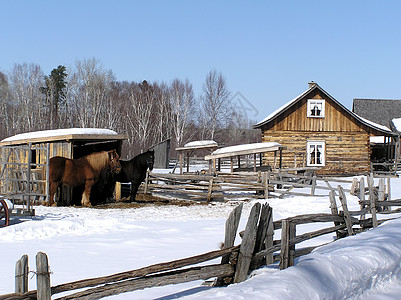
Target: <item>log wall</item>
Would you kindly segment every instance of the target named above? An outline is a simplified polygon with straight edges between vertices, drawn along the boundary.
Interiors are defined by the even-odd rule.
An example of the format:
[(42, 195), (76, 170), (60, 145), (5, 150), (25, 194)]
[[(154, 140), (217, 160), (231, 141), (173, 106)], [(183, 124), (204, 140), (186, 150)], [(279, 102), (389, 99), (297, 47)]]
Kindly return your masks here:
[[(316, 172), (319, 174), (358, 174), (369, 173), (371, 170), (370, 159), (369, 136), (366, 132), (299, 132), (277, 131), (265, 131), (262, 140), (264, 142), (277, 142), (288, 148), (283, 151), (282, 167), (287, 168), (306, 166), (306, 152), (307, 142), (311, 140), (318, 141), (324, 141), (326, 149), (325, 156), (325, 167)], [(264, 164), (274, 166), (274, 153), (264, 153)]]

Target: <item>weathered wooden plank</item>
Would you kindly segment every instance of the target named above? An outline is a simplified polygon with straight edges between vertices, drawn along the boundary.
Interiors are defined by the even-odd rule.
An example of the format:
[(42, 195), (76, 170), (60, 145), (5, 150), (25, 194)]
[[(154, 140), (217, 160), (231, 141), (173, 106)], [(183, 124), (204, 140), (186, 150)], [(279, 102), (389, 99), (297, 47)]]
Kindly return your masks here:
[(342, 207), (344, 214), (344, 220), (346, 224), (347, 228), (348, 235), (353, 235), (354, 233), (352, 227), (352, 220), (348, 210), (346, 199), (344, 191), (340, 185), (338, 186), (339, 194), (339, 198), (342, 205)]
[(238, 258), (237, 268), (235, 274), (234, 279), (234, 283), (241, 282), (245, 280), (248, 274), (253, 252), (254, 250), (256, 236), (257, 230), (257, 225), (260, 213), (260, 207), (261, 207), (260, 203), (256, 203), (251, 210), (245, 230), (244, 236), (242, 241)]
[(162, 263), (156, 264), (138, 269), (119, 273), (107, 276), (82, 280), (58, 285), (52, 288), (52, 294), (60, 293), (66, 291), (94, 286), (111, 282), (119, 281), (133, 278), (145, 276), (153, 273), (162, 272), (187, 266), (196, 264), (217, 258), (224, 255), (228, 254), (234, 251), (238, 251), (241, 246), (235, 246), (230, 248), (219, 250), (212, 251), (207, 253), (190, 257), (169, 262)]
[(16, 265), (15, 274), (15, 292), (18, 293), (24, 293), (28, 292), (28, 275), (29, 271), (28, 262), (28, 255), (24, 255), (17, 261)]
[(36, 270), (37, 284), (37, 299), (40, 300), (51, 300), (51, 294), (50, 275), (49, 270), (48, 259), (46, 254), (42, 252), (38, 252), (36, 256), (36, 264), (37, 272)]
[[(242, 210), (243, 206), (243, 203), (242, 203), (236, 207), (230, 214), (225, 224), (225, 237), (224, 242), (223, 249), (231, 248), (234, 244), (237, 233), (238, 228)], [(221, 264), (225, 264), (229, 263), (229, 261), (231, 253), (228, 254), (223, 256), (222, 257)], [(222, 286), (224, 283), (224, 279), (223, 277), (219, 277), (216, 281), (216, 286)]]
[(105, 297), (146, 288), (188, 282), (196, 280), (203, 280), (214, 277), (221, 276), (232, 276), (234, 273), (234, 267), (228, 264), (223, 265), (219, 264), (220, 265), (214, 265), (198, 267), (161, 274), (153, 275), (143, 278), (134, 279), (108, 284), (101, 287), (93, 288), (66, 296), (57, 299), (64, 300), (75, 299), (80, 298), (88, 300), (93, 300)]

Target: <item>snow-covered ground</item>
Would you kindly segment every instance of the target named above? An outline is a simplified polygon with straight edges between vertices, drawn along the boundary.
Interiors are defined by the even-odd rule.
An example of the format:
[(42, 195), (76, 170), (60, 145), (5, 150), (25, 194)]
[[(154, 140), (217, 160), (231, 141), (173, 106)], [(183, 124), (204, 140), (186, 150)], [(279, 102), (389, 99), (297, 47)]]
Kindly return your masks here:
[[(238, 203), (231, 202), (185, 206), (165, 205), (160, 206), (150, 205), (137, 208), (111, 209), (37, 206), (35, 218), (13, 218), (9, 227), (0, 228), (0, 294), (14, 292), (14, 274), (16, 261), (24, 254), (28, 254), (30, 270), (35, 271), (35, 256), (39, 250), (48, 254), (51, 271), (51, 284), (55, 285), (86, 278), (102, 276), (139, 268), (153, 264), (191, 256), (218, 249), (224, 237), (224, 225), (229, 214)], [(296, 265), (280, 272), (275, 265), (264, 267), (254, 272), (245, 282), (221, 288), (212, 288), (202, 285), (202, 281), (147, 289), (110, 297), (110, 299), (333, 299), (401, 299), (401, 218), (385, 223), (377, 228), (361, 234), (336, 241), (316, 249), (310, 254), (296, 260)], [(289, 196), (283, 199), (269, 199), (275, 220), (306, 213), (330, 212), (328, 197), (301, 197)], [(392, 199), (401, 198), (401, 179), (394, 178), (391, 185)], [(244, 229), (249, 212), (255, 201), (245, 202), (239, 230)], [(315, 224), (297, 227), (297, 233), (311, 231), (328, 224)], [(307, 242), (302, 246), (333, 241), (334, 234), (330, 234), (316, 240)], [(346, 194), (350, 210), (358, 210), (359, 206), (356, 197)], [(36, 289), (36, 280), (34, 276), (28, 281), (30, 289)]]

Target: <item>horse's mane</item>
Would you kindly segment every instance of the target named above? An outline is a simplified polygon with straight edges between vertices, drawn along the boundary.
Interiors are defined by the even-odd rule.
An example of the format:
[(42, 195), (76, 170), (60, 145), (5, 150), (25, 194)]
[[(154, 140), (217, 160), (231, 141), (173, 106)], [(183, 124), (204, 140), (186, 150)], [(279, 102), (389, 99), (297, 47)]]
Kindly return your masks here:
[(85, 158), (92, 167), (95, 170), (100, 172), (104, 167), (106, 167), (109, 162), (109, 155), (108, 151), (100, 151), (102, 152), (98, 152), (87, 155)]

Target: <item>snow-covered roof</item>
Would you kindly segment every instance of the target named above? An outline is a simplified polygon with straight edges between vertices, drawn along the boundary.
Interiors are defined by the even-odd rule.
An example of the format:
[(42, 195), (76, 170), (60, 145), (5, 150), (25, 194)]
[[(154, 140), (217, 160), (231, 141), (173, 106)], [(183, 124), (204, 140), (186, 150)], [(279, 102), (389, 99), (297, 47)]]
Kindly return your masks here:
[(401, 132), (401, 118), (394, 118), (396, 119), (392, 119), (392, 123), (393, 123), (396, 130), (400, 132)]
[(280, 150), (281, 144), (274, 142), (266, 142), (264, 143), (258, 143), (244, 144), (226, 147), (218, 149), (209, 155), (205, 156), (205, 160), (208, 160), (218, 158), (235, 156), (242, 155), (252, 154)]
[(70, 128), (68, 129), (64, 129), (48, 130), (31, 132), (19, 134), (6, 138), (0, 141), (0, 145), (24, 143), (28, 142), (40, 142), (61, 140), (84, 139), (108, 139), (111, 137), (117, 139), (126, 139), (126, 136), (120, 135), (116, 132), (112, 130), (107, 129), (93, 128)]
[(218, 145), (218, 143), (213, 140), (200, 140), (198, 141), (194, 141), (187, 143), (182, 147), (179, 147), (175, 149), (179, 151), (184, 150), (198, 149), (209, 148), (216, 148)]
[(342, 108), (349, 114), (365, 125), (375, 130), (379, 131), (383, 133), (393, 135), (392, 131), (387, 127), (373, 122), (363, 118), (348, 109), (330, 95), (324, 90), (316, 83), (309, 86), (308, 90), (298, 96), (285, 104), (276, 110), (261, 121), (254, 125), (254, 128), (258, 128), (274, 119), (304, 97), (305, 95), (309, 93), (316, 88), (323, 92), (326, 96)]

